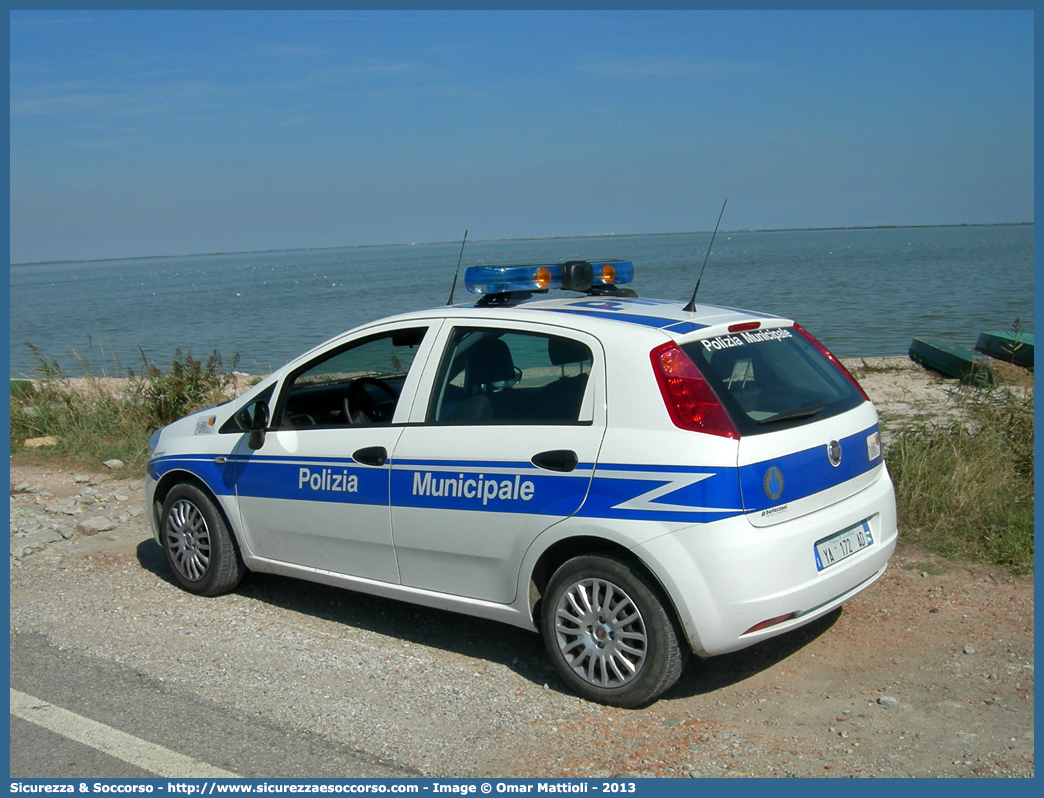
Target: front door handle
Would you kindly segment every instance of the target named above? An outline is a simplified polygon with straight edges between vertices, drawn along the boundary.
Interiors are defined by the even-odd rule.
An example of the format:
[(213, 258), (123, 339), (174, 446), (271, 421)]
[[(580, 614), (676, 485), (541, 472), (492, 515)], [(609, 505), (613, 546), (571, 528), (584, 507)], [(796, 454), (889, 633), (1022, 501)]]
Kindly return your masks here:
[(388, 452), (383, 446), (375, 446), (373, 447), (368, 447), (357, 450), (352, 456), (355, 461), (363, 465), (378, 466), (382, 466), (388, 461)]
[(530, 461), (537, 467), (553, 471), (567, 473), (573, 471), (576, 467), (578, 463), (578, 458), (576, 453), (570, 450), (550, 450), (552, 451), (543, 452), (533, 456)]

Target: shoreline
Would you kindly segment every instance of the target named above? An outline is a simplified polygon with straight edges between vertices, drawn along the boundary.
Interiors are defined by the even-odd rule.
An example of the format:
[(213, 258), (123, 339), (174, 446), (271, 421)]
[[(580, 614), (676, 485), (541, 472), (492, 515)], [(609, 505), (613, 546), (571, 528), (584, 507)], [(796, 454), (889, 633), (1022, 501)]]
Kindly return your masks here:
[[(841, 362), (852, 374), (873, 402), (879, 416), (882, 430), (887, 433), (916, 422), (935, 418), (942, 419), (956, 415), (959, 391), (967, 387), (958, 379), (945, 376), (906, 357), (840, 358)], [(1023, 396), (1033, 393), (1033, 372), (996, 359), (990, 361), (998, 380), (997, 388), (1008, 389)]]
[[(70, 264), (104, 263), (131, 260), (150, 260), (237, 255), (254, 255), (287, 252), (319, 252), (343, 249), (369, 249), (385, 247), (420, 246), (436, 246), (456, 244), (455, 240), (449, 241), (348, 244), (308, 247), (297, 247), (254, 250), (236, 250), (179, 254), (162, 254), (63, 260), (30, 261), (10, 264), (10, 268)], [(919, 229), (942, 229), (988, 227), (1033, 226), (1035, 221), (1016, 222), (925, 224), (891, 224), (821, 227), (775, 228), (756, 228), (720, 230), (721, 234), (800, 232), (830, 232)], [(663, 236), (708, 235), (712, 231), (675, 231), (671, 232), (657, 232), (597, 233), (550, 236), (473, 239), (473, 243), (493, 243), (567, 240), (571, 239), (622, 238), (645, 236)]]

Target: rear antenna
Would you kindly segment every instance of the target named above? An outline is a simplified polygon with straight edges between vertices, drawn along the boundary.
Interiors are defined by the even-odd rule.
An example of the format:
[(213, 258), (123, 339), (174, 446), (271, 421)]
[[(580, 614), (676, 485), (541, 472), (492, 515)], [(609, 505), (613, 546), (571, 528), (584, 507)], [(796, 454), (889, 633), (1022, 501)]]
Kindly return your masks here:
[(711, 250), (717, 231), (727, 203), (727, 197), (724, 202), (709, 245), (691, 300), (683, 309), (686, 312), (694, 312), (696, 309), (695, 300)]
[(456, 285), (463, 252), (468, 232), (466, 229), (464, 235), (462, 242), (458, 262), (454, 276), (450, 294), (447, 302), (447, 306), (452, 305)]

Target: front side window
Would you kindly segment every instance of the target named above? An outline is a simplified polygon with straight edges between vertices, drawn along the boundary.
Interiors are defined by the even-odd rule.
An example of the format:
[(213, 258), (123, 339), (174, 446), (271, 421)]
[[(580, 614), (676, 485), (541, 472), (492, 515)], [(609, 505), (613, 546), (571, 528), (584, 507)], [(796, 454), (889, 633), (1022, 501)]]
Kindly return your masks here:
[(540, 424), (573, 423), (580, 421), (592, 363), (592, 353), (587, 345), (574, 339), (554, 335), (486, 328), (458, 328), (453, 332), (440, 367), (428, 413), (428, 421), (457, 424)]
[(275, 428), (295, 428), (382, 424), (390, 423), (406, 378), (427, 328), (422, 327), (397, 330), (366, 337), (317, 358), (292, 374), (284, 391), (281, 406), (277, 410)]

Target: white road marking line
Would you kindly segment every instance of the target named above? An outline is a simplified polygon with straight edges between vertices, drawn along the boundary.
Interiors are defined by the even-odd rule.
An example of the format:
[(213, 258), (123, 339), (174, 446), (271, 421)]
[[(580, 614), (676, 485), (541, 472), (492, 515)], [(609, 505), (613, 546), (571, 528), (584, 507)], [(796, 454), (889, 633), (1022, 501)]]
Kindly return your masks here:
[(48, 703), (42, 700), (11, 688), (11, 715), (88, 746), (161, 777), (172, 778), (241, 778), (238, 774), (232, 773), (142, 739)]

